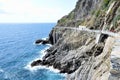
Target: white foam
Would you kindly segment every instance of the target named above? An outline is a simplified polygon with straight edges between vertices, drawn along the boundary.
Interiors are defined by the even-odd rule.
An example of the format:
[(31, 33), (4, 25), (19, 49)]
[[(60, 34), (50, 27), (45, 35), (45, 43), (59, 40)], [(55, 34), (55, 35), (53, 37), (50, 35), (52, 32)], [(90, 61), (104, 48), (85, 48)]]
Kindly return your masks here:
[(0, 68), (0, 72), (4, 72), (4, 70)]
[[(47, 52), (45, 51), (50, 48), (48, 47), (45, 48), (39, 52), (40, 54), (40, 59), (42, 59), (43, 55), (44, 57)], [(36, 59), (35, 58), (35, 60), (36, 60)]]
[(54, 69), (52, 65), (51, 67), (45, 66), (40, 66), (42, 65), (31, 67), (30, 63), (31, 64), (30, 62), (28, 65), (24, 67), (26, 69), (32, 72), (34, 72), (41, 69), (46, 69), (52, 71), (56, 73), (57, 73), (61, 72), (57, 69)]
[(37, 58), (27, 64), (27, 66), (23, 67), (26, 69), (31, 71), (32, 72), (37, 71), (39, 69), (47, 69), (56, 73), (61, 72), (57, 69), (52, 68), (54, 67), (43, 66), (39, 65), (40, 66), (31, 67), (31, 63), (34, 61), (36, 61), (40, 59), (42, 59), (42, 57), (46, 54), (46, 50), (50, 47), (47, 47), (45, 48), (39, 52), (41, 54), (40, 58)]
[[(37, 44), (34, 42), (33, 41), (33, 45), (42, 45), (42, 43)], [(49, 37), (44, 37), (46, 38), (42, 38), (42, 40), (45, 40)], [(48, 45), (49, 47), (53, 46), (50, 44), (45, 44)]]
[(40, 59), (41, 58), (36, 58), (36, 59), (28, 63), (27, 66), (23, 67), (26, 69), (32, 72), (36, 71), (40, 69), (47, 69), (56, 73), (57, 73), (61, 72), (57, 69), (52, 68), (54, 67), (42, 66), (41, 65), (32, 67), (31, 64), (33, 61), (36, 61)]
[(49, 44), (45, 44), (50, 47), (53, 45)]
[(42, 43), (36, 44), (34, 41), (33, 45), (42, 45)]
[(48, 39), (48, 37), (44, 37), (44, 38), (41, 39), (44, 40)]
[[(42, 43), (36, 44), (35, 43), (34, 41), (33, 45), (39, 45), (37, 46), (42, 45)], [(50, 47), (53, 45), (49, 44), (45, 44)]]

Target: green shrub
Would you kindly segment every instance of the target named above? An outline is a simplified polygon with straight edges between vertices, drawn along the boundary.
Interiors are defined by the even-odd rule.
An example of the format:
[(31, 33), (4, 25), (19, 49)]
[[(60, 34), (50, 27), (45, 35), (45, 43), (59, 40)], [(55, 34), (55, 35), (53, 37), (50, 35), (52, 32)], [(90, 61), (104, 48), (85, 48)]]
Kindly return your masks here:
[(120, 20), (120, 15), (118, 15), (117, 18), (117, 20)]
[(104, 8), (105, 6), (106, 8), (111, 0), (103, 0)]
[(93, 16), (95, 12), (95, 11), (94, 9), (91, 13)]
[(82, 25), (80, 24), (85, 22), (81, 20), (80, 20), (79, 19), (76, 23), (77, 28), (79, 25)]
[(97, 17), (99, 16), (101, 11), (99, 10), (97, 10), (95, 14), (96, 18)]
[(59, 21), (62, 23), (66, 21), (66, 20), (67, 19), (63, 18)]
[(118, 25), (117, 22), (118, 21), (120, 20), (120, 15), (118, 15), (114, 18), (113, 22), (113, 26), (116, 27)]
[(74, 18), (74, 12), (72, 12), (68, 15), (68, 19), (70, 19), (70, 20)]

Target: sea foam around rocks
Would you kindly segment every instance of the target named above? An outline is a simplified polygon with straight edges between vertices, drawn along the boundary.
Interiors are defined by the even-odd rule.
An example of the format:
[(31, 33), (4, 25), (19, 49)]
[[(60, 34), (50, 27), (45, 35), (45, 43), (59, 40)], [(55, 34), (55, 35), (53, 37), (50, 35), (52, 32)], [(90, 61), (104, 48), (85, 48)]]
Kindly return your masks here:
[[(40, 59), (42, 59), (42, 57), (46, 54), (46, 50), (50, 47), (47, 47), (45, 48), (39, 52), (41, 54), (40, 58), (36, 58), (36, 59), (28, 63), (24, 68), (32, 72), (36, 71), (40, 69), (46, 69), (53, 72), (57, 73), (61, 72), (57, 69), (54, 69), (53, 66), (47, 67), (49, 66), (40, 66), (42, 65), (31, 67), (31, 63), (34, 61), (36, 61)], [(49, 44), (49, 46), (50, 46), (50, 45)]]

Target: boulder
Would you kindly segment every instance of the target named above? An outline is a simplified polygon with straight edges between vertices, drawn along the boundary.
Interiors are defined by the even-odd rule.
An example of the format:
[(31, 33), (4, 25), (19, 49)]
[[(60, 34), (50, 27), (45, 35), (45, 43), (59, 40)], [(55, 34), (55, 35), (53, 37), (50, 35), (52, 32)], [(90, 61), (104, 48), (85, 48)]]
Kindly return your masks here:
[(39, 39), (35, 41), (35, 44), (49, 44), (49, 40), (48, 39), (42, 40), (44, 39)]
[(33, 61), (31, 64), (31, 67), (37, 66), (42, 64), (42, 61), (40, 60), (35, 60), (37, 61)]

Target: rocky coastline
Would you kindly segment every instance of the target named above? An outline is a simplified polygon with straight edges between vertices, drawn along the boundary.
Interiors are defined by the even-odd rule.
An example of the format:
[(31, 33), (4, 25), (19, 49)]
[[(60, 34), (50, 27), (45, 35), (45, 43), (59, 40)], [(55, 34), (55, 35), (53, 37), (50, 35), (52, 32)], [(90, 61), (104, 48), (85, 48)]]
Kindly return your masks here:
[[(101, 37), (98, 43), (96, 43), (96, 38), (98, 33), (92, 32), (75, 30), (69, 29), (53, 28), (49, 35), (49, 38), (45, 40), (38, 39), (35, 43), (37, 44), (41, 43), (42, 44), (51, 44), (52, 46), (48, 49), (46, 50), (47, 52), (44, 57), (40, 60), (34, 61), (31, 64), (32, 67), (41, 65), (46, 66), (52, 66), (56, 69), (60, 69), (60, 73), (67, 73), (66, 79), (69, 80), (118, 80), (120, 79), (119, 75), (120, 73), (118, 69), (117, 71), (115, 66), (119, 66), (116, 61), (116, 59), (112, 58), (111, 57), (115, 43), (116, 37), (107, 35), (105, 34), (101, 34)], [(60, 26), (70, 27), (74, 26), (76, 29), (79, 25), (83, 25), (85, 26), (89, 29), (98, 30), (114, 31), (119, 34), (120, 28), (119, 20), (118, 18), (120, 14), (120, 1), (118, 0), (78, 0), (78, 1), (74, 10), (72, 11), (67, 15), (60, 19), (55, 27), (62, 27)], [(120, 40), (120, 37), (118, 37), (118, 40)], [(117, 58), (118, 62), (120, 58)], [(113, 66), (110, 65), (113, 64)]]

